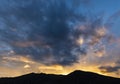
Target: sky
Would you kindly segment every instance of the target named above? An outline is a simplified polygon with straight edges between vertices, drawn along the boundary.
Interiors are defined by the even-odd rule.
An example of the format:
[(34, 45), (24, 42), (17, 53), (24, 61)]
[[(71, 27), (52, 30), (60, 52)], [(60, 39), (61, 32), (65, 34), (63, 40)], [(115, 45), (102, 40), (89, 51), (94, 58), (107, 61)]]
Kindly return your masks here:
[(60, 74), (65, 75), (75, 70), (91, 71), (96, 73), (114, 77), (120, 77), (120, 51), (119, 53), (120, 47), (120, 23), (119, 25), (120, 19), (120, 0), (0, 0), (0, 77), (12, 77), (21, 75), (33, 72), (36, 73)]

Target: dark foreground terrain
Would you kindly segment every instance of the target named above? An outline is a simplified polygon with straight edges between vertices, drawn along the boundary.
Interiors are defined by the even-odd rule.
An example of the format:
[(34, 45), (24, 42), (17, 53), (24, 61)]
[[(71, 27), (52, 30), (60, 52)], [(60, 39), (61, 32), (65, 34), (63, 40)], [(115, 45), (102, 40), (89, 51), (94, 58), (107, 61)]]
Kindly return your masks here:
[(0, 84), (120, 84), (120, 80), (119, 78), (115, 78), (104, 76), (89, 72), (77, 71), (75, 71), (65, 76), (63, 75), (58, 75), (46, 74), (40, 73), (42, 74), (37, 74), (33, 73), (17, 77), (13, 78), (1, 78), (0, 80)]

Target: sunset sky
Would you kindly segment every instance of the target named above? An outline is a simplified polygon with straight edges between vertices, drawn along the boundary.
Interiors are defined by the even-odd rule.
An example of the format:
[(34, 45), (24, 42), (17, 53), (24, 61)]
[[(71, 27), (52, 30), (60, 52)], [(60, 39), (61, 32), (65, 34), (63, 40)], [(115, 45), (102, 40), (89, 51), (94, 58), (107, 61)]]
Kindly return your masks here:
[(60, 74), (67, 74), (75, 70), (89, 71), (101, 74), (120, 78), (120, 20), (120, 0), (0, 0), (0, 77), (10, 77), (17, 76), (33, 72), (37, 73), (41, 73), (41, 72), (45, 73)]

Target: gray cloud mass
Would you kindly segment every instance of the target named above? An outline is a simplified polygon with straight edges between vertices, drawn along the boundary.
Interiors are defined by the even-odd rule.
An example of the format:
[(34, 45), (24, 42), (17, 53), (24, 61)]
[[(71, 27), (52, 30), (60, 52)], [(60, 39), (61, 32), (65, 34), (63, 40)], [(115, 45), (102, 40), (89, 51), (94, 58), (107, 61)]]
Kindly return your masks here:
[[(97, 30), (101, 29), (103, 26), (102, 20), (100, 17), (93, 19), (92, 20), (79, 9), (81, 5), (85, 5), (85, 3), (88, 3), (88, 0), (77, 0), (74, 3), (74, 0), (69, 0), (69, 4), (67, 0), (38, 0), (2, 0), (3, 2), (0, 6), (0, 41), (6, 43), (11, 47), (15, 54), (21, 55), (25, 56), (28, 55), (35, 60), (47, 65), (52, 64), (70, 65), (76, 62), (78, 62), (79, 58), (79, 56), (86, 55), (87, 53), (87, 49), (86, 47), (82, 47), (75, 41), (79, 39), (80, 36), (82, 36), (84, 40), (88, 39), (92, 39), (92, 41), (88, 44), (86, 45), (93, 45), (100, 42), (98, 41), (105, 37), (104, 33), (101, 35)], [(52, 60), (48, 61), (51, 57)], [(75, 54), (73, 54), (73, 50)], [(95, 40), (98, 39), (97, 41)]]

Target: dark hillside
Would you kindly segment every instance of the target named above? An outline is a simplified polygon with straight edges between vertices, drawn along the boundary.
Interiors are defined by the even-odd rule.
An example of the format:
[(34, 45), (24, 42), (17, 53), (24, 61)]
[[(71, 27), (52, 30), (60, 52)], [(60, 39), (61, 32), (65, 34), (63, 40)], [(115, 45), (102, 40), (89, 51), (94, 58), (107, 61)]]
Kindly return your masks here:
[(42, 74), (37, 74), (33, 73), (17, 77), (13, 78), (1, 78), (0, 80), (0, 84), (120, 84), (120, 80), (119, 78), (115, 78), (101, 75), (95, 73), (80, 71), (76, 70), (78, 71), (75, 71), (67, 75), (58, 75), (48, 74), (40, 73)]

